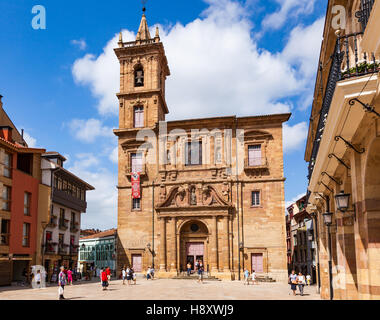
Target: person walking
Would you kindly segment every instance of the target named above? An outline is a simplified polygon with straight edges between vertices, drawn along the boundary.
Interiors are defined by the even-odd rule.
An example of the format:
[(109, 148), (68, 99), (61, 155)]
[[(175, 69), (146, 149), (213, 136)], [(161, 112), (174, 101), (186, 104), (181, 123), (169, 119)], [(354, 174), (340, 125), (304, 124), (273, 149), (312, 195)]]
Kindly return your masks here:
[(301, 296), (304, 296), (304, 288), (306, 283), (305, 276), (300, 272), (297, 278), (297, 282)]
[(127, 277), (126, 271), (124, 266), (122, 270), (122, 275), (123, 285), (125, 285), (126, 275)]
[(133, 284), (136, 285), (137, 283), (137, 276), (133, 268), (132, 269), (132, 276)]
[(254, 269), (251, 275), (251, 277), (252, 283), (253, 285), (258, 284), (255, 270)]
[(199, 283), (203, 283), (203, 276), (204, 268), (202, 263), (200, 263), (198, 269), (198, 280), (197, 282)]
[(186, 268), (187, 266), (187, 276), (190, 277), (191, 275), (191, 265), (190, 261), (188, 262)]
[(73, 274), (70, 268), (67, 272), (68, 285), (73, 285)]
[(112, 281), (111, 280), (111, 271), (110, 267), (107, 266), (106, 269), (106, 271), (108, 282)]
[(108, 284), (109, 286), (108, 282), (108, 278), (106, 270), (102, 269), (101, 272), (101, 277), (100, 275), (102, 285), (102, 289), (103, 291), (107, 290)]
[(146, 276), (147, 280), (151, 279), (151, 267), (149, 266), (147, 270), (147, 272)]
[(311, 285), (311, 277), (309, 274), (306, 276), (307, 286), (309, 286)]
[(244, 273), (244, 285), (249, 285), (249, 278), (250, 274), (247, 268), (246, 270), (245, 268)]
[(130, 267), (127, 267), (126, 272), (127, 284), (130, 285), (131, 285), (132, 276), (131, 275), (130, 271), (131, 271)]
[(67, 281), (66, 280), (66, 275), (64, 271), (65, 269), (62, 265), (60, 268), (60, 272), (58, 276), (59, 294), (59, 300), (65, 300), (64, 295), (64, 289)]
[(293, 295), (296, 296), (297, 284), (297, 275), (295, 274), (295, 270), (293, 270), (289, 277), (289, 283), (291, 286), (291, 290), (293, 291)]

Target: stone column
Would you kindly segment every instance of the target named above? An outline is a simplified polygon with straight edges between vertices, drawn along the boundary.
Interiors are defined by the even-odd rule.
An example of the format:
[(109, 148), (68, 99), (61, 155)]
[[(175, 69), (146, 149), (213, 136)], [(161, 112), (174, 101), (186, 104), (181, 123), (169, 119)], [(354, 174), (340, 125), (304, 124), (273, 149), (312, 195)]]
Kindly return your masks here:
[(226, 216), (224, 220), (225, 230), (225, 234), (223, 237), (222, 257), (223, 261), (221, 263), (223, 266), (223, 271), (226, 272), (230, 272), (230, 257), (229, 238), (229, 216)]
[(164, 218), (160, 218), (160, 243), (159, 254), (160, 266), (160, 270), (165, 271), (166, 271), (166, 226), (166, 219)]
[(217, 222), (217, 218), (215, 215), (213, 218), (213, 227), (211, 241), (211, 271), (214, 272), (218, 272), (218, 245)]
[(168, 251), (170, 255), (170, 271), (173, 272), (177, 272), (177, 229), (176, 222), (177, 220), (174, 216), (170, 221), (170, 228), (172, 233), (170, 247), (168, 245)]

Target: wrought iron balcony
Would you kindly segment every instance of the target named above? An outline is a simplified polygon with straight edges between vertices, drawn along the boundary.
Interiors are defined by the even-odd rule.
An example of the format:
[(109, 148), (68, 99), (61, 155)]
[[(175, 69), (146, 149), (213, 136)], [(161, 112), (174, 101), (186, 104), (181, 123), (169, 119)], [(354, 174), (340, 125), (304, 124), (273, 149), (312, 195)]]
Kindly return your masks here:
[(60, 219), (59, 222), (59, 229), (65, 231), (68, 229), (68, 224), (69, 220), (65, 219)]
[(50, 218), (50, 220), (48, 226), (48, 227), (55, 228), (57, 225), (57, 221), (58, 217), (53, 214), (52, 214)]
[(75, 233), (79, 231), (79, 223), (77, 222), (73, 223), (71, 223), (70, 226), (70, 231), (73, 233)]
[(361, 10), (356, 12), (355, 15), (359, 22), (362, 24), (362, 28), (363, 32), (364, 32), (368, 23), (370, 16), (375, 0), (361, 0), (360, 8)]
[(337, 84), (338, 81), (345, 80), (349, 78), (357, 77), (378, 72), (380, 64), (373, 53), (370, 56), (366, 53), (361, 53), (360, 43), (363, 33), (361, 32), (343, 36), (339, 36), (336, 42), (331, 64), (328, 78), (320, 112), (320, 117), (315, 136), (313, 148), (308, 170), (309, 170), (308, 178), (311, 179), (319, 150), (321, 139), (322, 139), (330, 108)]
[(57, 245), (57, 243), (52, 242), (48, 242), (44, 244), (45, 250), (44, 250), (46, 254), (54, 254), (56, 253), (56, 249), (55, 248)]

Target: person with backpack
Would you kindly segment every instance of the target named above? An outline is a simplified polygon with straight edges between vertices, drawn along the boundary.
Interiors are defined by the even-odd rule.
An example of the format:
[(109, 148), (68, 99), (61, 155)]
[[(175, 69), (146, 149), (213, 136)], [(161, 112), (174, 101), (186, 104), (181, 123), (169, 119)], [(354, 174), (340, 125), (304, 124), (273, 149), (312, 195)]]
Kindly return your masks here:
[(65, 300), (64, 295), (64, 290), (66, 283), (66, 275), (64, 271), (66, 269), (62, 266), (61, 266), (59, 275), (58, 276), (59, 294), (59, 300)]

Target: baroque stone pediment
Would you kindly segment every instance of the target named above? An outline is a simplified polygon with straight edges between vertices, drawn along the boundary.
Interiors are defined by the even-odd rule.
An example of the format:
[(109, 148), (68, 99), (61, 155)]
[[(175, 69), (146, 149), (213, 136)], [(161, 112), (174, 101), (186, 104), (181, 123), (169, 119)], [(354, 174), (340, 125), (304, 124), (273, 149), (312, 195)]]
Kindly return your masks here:
[(157, 210), (174, 209), (192, 210), (191, 209), (198, 210), (206, 208), (223, 208), (227, 209), (232, 207), (232, 204), (224, 200), (223, 198), (214, 187), (207, 185), (201, 186), (191, 185), (179, 186), (173, 187), (166, 198), (161, 204), (156, 207)]
[(245, 131), (244, 135), (245, 141), (261, 139), (268, 140), (273, 138), (272, 134), (266, 131), (262, 130), (247, 130), (249, 131)]

